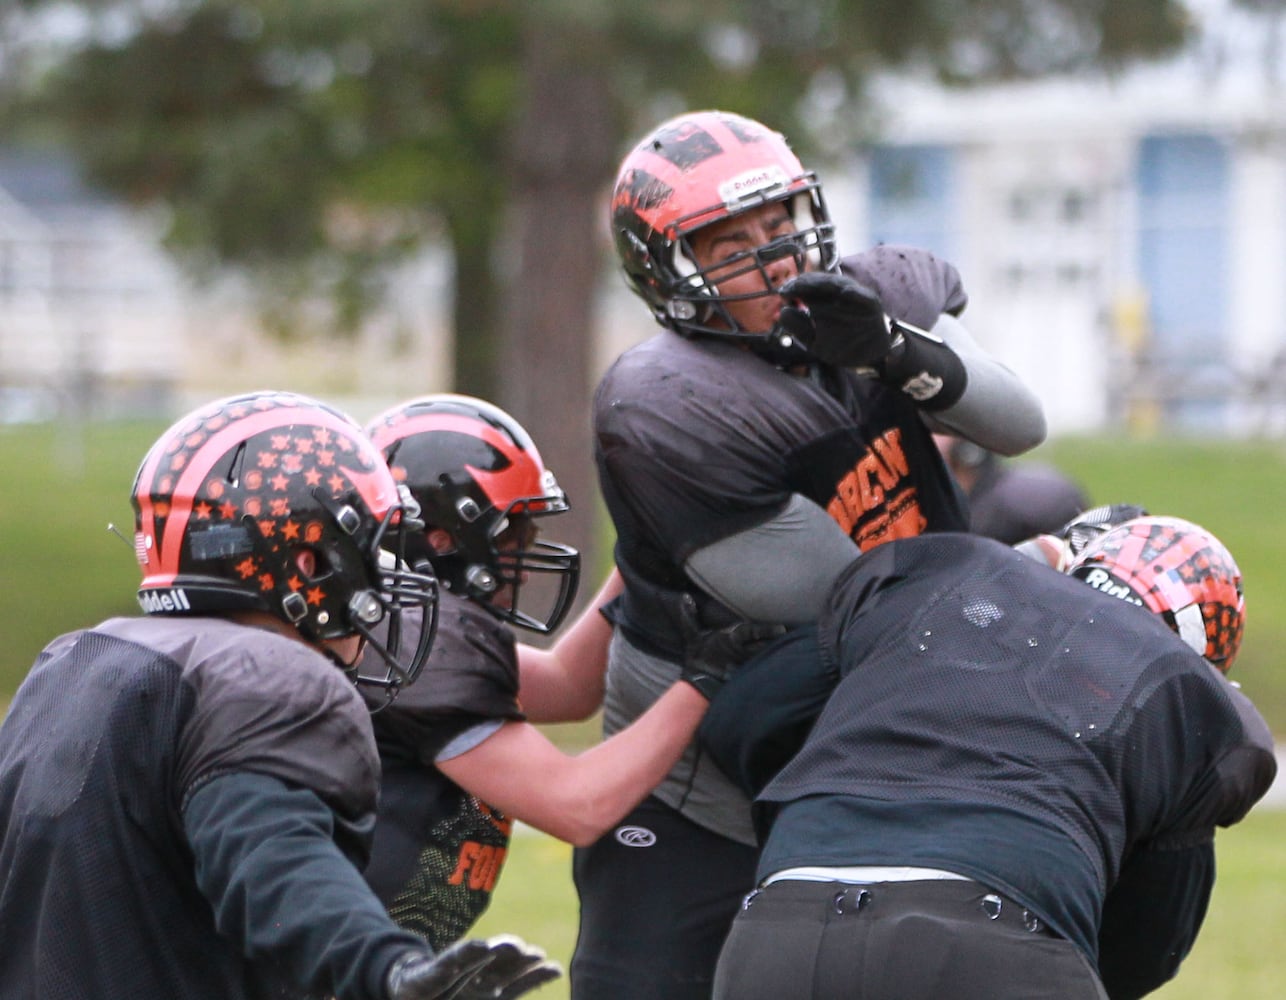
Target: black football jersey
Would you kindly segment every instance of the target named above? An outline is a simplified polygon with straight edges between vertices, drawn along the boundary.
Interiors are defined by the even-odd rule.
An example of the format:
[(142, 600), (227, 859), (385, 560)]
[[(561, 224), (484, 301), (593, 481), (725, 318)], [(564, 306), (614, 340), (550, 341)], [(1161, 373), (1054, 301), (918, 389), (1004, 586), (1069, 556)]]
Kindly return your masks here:
[(910, 864), (959, 872), (1014, 895), (1092, 955), (1103, 897), (1136, 847), (1163, 836), (1182, 843), (1239, 820), (1265, 790), (1275, 770), (1268, 727), (1244, 696), (1155, 616), (982, 537), (952, 534), (913, 539), (867, 554), (842, 577), (818, 626), (821, 658), (837, 665), (842, 677), (801, 748), (760, 794), (765, 818), (781, 809), (760, 861), (763, 874), (801, 864)]
[(456, 736), (487, 722), (521, 721), (525, 718), (518, 704), (518, 672), (513, 631), (474, 603), (445, 591), (440, 600), (438, 629), (430, 657), (416, 683), (402, 690), (395, 701), (372, 717), (383, 770), (383, 787), (371, 861), (365, 875), (397, 923), (426, 937), (438, 949), (462, 936), (487, 907), (507, 854), (512, 821), (454, 784), (436, 768), (435, 761)]
[(244, 953), (250, 946), (216, 930), (211, 904), (198, 889), (182, 817), (189, 797), (215, 779), (238, 774), (268, 775), (290, 788), (309, 790), (330, 808), (338, 837), (353, 835), (342, 847), (356, 863), (363, 862), (377, 797), (379, 765), (366, 708), (345, 675), (312, 648), (269, 631), (257, 632), (216, 618), (111, 619), (96, 628), (62, 636), (46, 648), (17, 692), (0, 731), (0, 940), (0, 997), (48, 1000), (118, 997), (230, 1000), (260, 995), (268, 970), (257, 970)]
[[(665, 604), (664, 594), (693, 589), (681, 568), (692, 552), (773, 518), (796, 493), (824, 508), (861, 550), (927, 531), (962, 530), (967, 523), (960, 499), (912, 399), (871, 378), (824, 367), (801, 375), (784, 371), (733, 345), (708, 339), (689, 340), (666, 330), (622, 355), (601, 380), (595, 396), (596, 458), (604, 499), (617, 531), (617, 559), (628, 583), (620, 608), (621, 624), (647, 637), (660, 649), (675, 650), (674, 637), (654, 634), (674, 626), (646, 609)], [(790, 588), (791, 580), (774, 579), (764, 586)]]

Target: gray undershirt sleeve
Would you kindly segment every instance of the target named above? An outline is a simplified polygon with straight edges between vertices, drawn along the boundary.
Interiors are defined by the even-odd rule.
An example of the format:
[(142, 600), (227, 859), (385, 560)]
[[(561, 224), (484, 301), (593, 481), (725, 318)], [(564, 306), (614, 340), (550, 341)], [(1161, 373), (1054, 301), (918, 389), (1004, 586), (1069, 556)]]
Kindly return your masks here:
[[(692, 553), (683, 569), (705, 591), (749, 620), (795, 624), (814, 621), (836, 577), (860, 553), (852, 541), (821, 507), (797, 494), (778, 515), (754, 528), (721, 540)], [(958, 354), (967, 371), (967, 386), (960, 400), (946, 410), (922, 416), (931, 429), (955, 433), (1002, 455), (1018, 455), (1043, 442), (1047, 431), (1041, 401), (1012, 371), (981, 349), (961, 321), (945, 313), (931, 331)]]
[(1018, 455), (1039, 445), (1046, 437), (1046, 424), (1042, 405), (1039, 399), (1010, 369), (982, 350), (962, 322), (949, 314), (943, 314), (931, 332), (951, 348), (963, 362), (967, 375), (967, 384), (962, 397), (950, 407), (932, 414), (924, 413), (923, 418), (932, 429), (954, 433), (990, 450), (1006, 456)]
[(693, 552), (683, 569), (705, 591), (748, 620), (792, 625), (814, 621), (840, 572), (860, 554), (855, 544), (821, 507), (800, 495), (793, 495), (779, 515), (753, 528), (736, 534)]

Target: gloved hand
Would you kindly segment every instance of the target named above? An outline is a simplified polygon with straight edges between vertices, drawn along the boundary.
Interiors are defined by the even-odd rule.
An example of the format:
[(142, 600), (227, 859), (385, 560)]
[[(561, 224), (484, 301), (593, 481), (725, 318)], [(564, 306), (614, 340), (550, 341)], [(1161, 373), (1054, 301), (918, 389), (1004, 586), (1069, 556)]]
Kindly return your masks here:
[(411, 952), (395, 961), (386, 978), (387, 1000), (511, 1000), (563, 974), (558, 963), (547, 961), (544, 952), (511, 935), (498, 935), (485, 940), (469, 939), (457, 942), (436, 955), (425, 952)]
[(497, 935), (485, 940), (491, 951), (491, 959), (464, 984), (461, 991), (452, 995), (457, 1000), (511, 1000), (561, 976), (564, 972), (558, 963), (547, 960), (543, 950), (529, 945), (514, 935)]
[(702, 627), (696, 603), (692, 595), (685, 593), (680, 600), (680, 620), (684, 649), (681, 679), (692, 685), (709, 701), (735, 668), (753, 656), (766, 645), (786, 632), (786, 626), (743, 621), (715, 628)]
[(861, 284), (877, 295), (886, 313), (898, 321), (925, 330), (932, 330), (943, 313), (959, 317), (969, 301), (957, 268), (927, 250), (917, 247), (889, 244), (882, 244), (845, 258), (843, 267)]
[(887, 355), (893, 343), (893, 337), (879, 297), (868, 288), (845, 274), (828, 272), (805, 272), (786, 282), (778, 291), (785, 301), (778, 318), (778, 328), (787, 333), (820, 360), (841, 367), (861, 367), (873, 365)]

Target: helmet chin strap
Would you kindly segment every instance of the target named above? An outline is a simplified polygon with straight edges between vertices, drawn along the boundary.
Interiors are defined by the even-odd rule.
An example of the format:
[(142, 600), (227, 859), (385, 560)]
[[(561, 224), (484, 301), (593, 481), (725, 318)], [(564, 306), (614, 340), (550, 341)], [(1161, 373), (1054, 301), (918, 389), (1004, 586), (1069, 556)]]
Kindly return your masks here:
[(366, 645), (366, 639), (359, 636), (359, 642), (351, 662), (345, 662), (330, 643), (320, 642), (315, 644), (326, 657), (346, 674), (354, 675), (365, 651)]

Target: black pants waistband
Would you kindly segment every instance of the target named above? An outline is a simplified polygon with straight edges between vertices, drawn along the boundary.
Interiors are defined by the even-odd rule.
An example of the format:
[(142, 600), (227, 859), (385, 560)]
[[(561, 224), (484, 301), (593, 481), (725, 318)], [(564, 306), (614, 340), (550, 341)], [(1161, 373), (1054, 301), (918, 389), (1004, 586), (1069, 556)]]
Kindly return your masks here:
[(917, 909), (949, 916), (953, 915), (1018, 928), (1030, 933), (1055, 936), (1042, 919), (1018, 902), (979, 883), (968, 880), (941, 880), (884, 882), (865, 884), (787, 879), (774, 882), (749, 894), (743, 902), (743, 909), (749, 909), (761, 900), (782, 906), (812, 908), (822, 906), (830, 913), (840, 917), (867, 913), (873, 916), (885, 909)]

